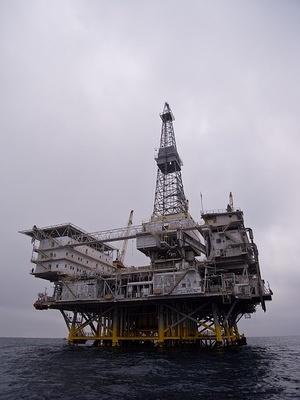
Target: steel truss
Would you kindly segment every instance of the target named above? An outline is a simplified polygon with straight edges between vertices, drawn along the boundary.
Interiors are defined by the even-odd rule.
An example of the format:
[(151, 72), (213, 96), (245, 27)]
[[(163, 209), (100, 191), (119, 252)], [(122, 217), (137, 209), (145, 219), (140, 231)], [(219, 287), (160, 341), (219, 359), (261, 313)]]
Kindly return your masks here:
[(153, 215), (157, 216), (162, 215), (178, 214), (182, 213), (186, 214), (188, 210), (187, 207), (187, 201), (185, 197), (181, 173), (180, 171), (176, 171), (172, 173), (168, 174), (163, 174), (158, 168), (157, 175), (154, 208)]
[(156, 302), (145, 304), (128, 305), (116, 304), (110, 304), (98, 306), (97, 310), (61, 310), (69, 332), (68, 339), (69, 344), (81, 344), (91, 341), (98, 346), (110, 346), (115, 347), (133, 344), (143, 344), (148, 343), (160, 347), (175, 347), (183, 345), (190, 345), (202, 347), (219, 347), (246, 344), (245, 336), (239, 334), (237, 323), (243, 314), (236, 307), (237, 301), (228, 306), (215, 302), (208, 301), (202, 302), (189, 302), (177, 300), (170, 302)]
[(185, 196), (184, 191), (181, 173), (182, 162), (177, 151), (176, 143), (173, 125), (174, 117), (168, 103), (165, 103), (163, 111), (161, 115), (162, 123), (160, 146), (156, 160), (158, 168), (157, 175), (153, 213), (153, 217), (157, 217), (175, 214), (187, 214), (188, 210), (188, 203)]

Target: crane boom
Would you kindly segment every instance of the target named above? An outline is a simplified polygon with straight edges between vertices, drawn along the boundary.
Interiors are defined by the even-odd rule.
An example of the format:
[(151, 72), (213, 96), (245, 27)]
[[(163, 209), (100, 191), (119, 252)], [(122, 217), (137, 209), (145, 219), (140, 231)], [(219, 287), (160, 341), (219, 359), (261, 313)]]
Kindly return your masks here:
[[(119, 261), (122, 264), (124, 264), (124, 261), (127, 249), (128, 243), (129, 238), (126, 238), (123, 243), (122, 249), (120, 254)], [(133, 222), (133, 214), (134, 210), (131, 210), (130, 215), (129, 213), (129, 218), (127, 226), (127, 230), (126, 231), (125, 236), (128, 236), (130, 228)]]

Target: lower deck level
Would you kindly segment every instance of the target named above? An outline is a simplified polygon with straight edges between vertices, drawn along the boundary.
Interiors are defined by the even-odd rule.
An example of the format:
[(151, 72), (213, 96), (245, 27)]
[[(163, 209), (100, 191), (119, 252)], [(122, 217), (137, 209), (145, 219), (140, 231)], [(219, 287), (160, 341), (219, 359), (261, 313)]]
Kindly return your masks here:
[(134, 345), (147, 345), (162, 347), (193, 346), (214, 348), (212, 347), (233, 346), (246, 344), (246, 338), (238, 331), (238, 322), (244, 314), (254, 312), (259, 299), (248, 301), (236, 299), (231, 304), (225, 304), (216, 298), (212, 299), (195, 298), (193, 299), (177, 299), (146, 302), (124, 303), (113, 302), (93, 304), (70, 303), (66, 304), (48, 304), (47, 308), (58, 309), (64, 318), (68, 331), (68, 342), (75, 345), (90, 342), (97, 346), (110, 346), (114, 347)]

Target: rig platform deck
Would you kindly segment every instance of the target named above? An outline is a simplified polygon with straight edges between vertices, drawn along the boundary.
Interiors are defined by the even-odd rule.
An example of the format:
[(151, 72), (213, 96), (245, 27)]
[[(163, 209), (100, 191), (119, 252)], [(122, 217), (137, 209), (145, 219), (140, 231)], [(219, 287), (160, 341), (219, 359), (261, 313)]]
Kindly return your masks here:
[[(53, 294), (40, 293), (34, 305), (37, 310), (54, 309), (60, 311), (68, 329), (68, 342), (74, 344), (92, 342), (98, 346), (120, 346), (149, 343), (156, 346), (196, 345), (202, 347), (229, 346), (246, 344), (245, 336), (239, 333), (237, 324), (242, 317), (254, 313), (259, 304), (266, 311), (266, 301), (272, 300), (272, 292), (261, 277), (257, 250), (251, 228), (245, 228), (243, 212), (234, 207), (231, 193), (226, 210), (202, 212), (202, 223), (196, 223), (189, 213), (187, 200), (184, 193), (181, 172), (182, 163), (177, 150), (173, 126), (174, 117), (167, 102), (162, 113), (162, 129), (160, 147), (156, 160), (158, 168), (153, 215), (148, 223), (132, 226), (132, 211), (127, 227), (99, 232), (88, 233), (70, 223), (42, 228), (34, 227), (21, 233), (31, 237), (33, 245), (32, 261), (35, 265), (31, 272), (34, 276), (51, 281), (54, 285)], [(124, 257), (128, 239), (136, 239), (136, 248), (150, 258), (149, 266), (124, 268)], [(123, 241), (122, 255), (110, 243), (115, 241)]]

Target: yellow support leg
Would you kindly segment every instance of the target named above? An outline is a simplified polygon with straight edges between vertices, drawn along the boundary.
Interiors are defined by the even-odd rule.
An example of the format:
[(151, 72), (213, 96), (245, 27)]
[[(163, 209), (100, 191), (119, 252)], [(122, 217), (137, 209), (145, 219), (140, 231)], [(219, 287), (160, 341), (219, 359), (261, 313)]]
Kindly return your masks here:
[(158, 344), (159, 346), (163, 346), (164, 342), (164, 319), (163, 310), (163, 306), (160, 305), (158, 309)]
[(69, 344), (73, 344), (74, 343), (74, 339), (76, 335), (75, 333), (76, 329), (77, 313), (78, 312), (74, 312), (74, 313), (73, 317), (72, 322), (69, 328), (68, 341)]
[(112, 335), (112, 346), (115, 347), (119, 346), (118, 335), (119, 328), (118, 324), (119, 320), (118, 309), (119, 308), (115, 307), (113, 312)]
[(216, 344), (218, 345), (222, 344), (222, 330), (219, 321), (217, 310), (217, 308), (215, 304), (213, 304), (213, 315), (215, 328)]
[(75, 335), (74, 333), (75, 331), (75, 327), (71, 327), (69, 331), (68, 338), (68, 342), (69, 344), (73, 344)]

